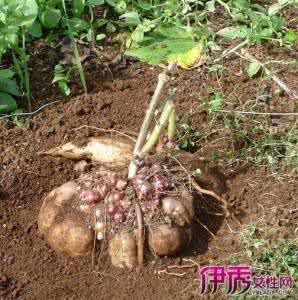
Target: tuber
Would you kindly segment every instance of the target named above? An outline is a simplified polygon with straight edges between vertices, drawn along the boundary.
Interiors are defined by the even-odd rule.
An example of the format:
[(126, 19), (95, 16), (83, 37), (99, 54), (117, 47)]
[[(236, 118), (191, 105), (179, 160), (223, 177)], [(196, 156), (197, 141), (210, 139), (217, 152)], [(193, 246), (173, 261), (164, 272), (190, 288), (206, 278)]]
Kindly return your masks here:
[(126, 267), (131, 268), (135, 266), (137, 262), (137, 253), (136, 242), (134, 234), (130, 232), (126, 231), (120, 231), (122, 232), (116, 234), (111, 240), (109, 244), (109, 254), (111, 258), (111, 261), (114, 266), (123, 268)]
[[(93, 231), (86, 224), (82, 218), (81, 214), (78, 211), (69, 209), (77, 192), (78, 185), (74, 182), (70, 181), (55, 189), (48, 194), (45, 198), (38, 217), (38, 227), (40, 232), (47, 240), (52, 248), (56, 251), (62, 254), (74, 257), (77, 256), (83, 256), (87, 255), (91, 252), (93, 245)], [(81, 205), (85, 207), (86, 205)]]
[(80, 256), (85, 256), (90, 254), (92, 250), (93, 246), (94, 235), (93, 231), (89, 229), (79, 217), (74, 215), (69, 215), (59, 223), (54, 224), (50, 229), (48, 234), (47, 239), (52, 248), (59, 253), (73, 257)]
[(169, 256), (177, 254), (180, 251), (190, 242), (191, 238), (190, 233), (190, 229), (185, 228), (176, 226), (172, 227), (166, 224), (162, 224), (152, 229), (149, 229), (149, 235), (148, 239), (150, 248), (156, 255), (161, 256)]
[(168, 215), (173, 217), (178, 225), (183, 226), (186, 224), (190, 224), (192, 220), (192, 219), (188, 211), (182, 203), (176, 199), (171, 197), (167, 197), (162, 199), (162, 205), (164, 212)]

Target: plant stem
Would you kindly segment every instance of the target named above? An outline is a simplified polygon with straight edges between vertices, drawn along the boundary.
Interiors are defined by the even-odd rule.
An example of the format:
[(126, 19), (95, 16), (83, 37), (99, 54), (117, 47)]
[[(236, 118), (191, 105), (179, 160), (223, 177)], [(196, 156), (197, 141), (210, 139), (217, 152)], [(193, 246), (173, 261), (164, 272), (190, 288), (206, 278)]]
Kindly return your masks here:
[(246, 49), (242, 49), (241, 52), (241, 53), (245, 58), (251, 62), (254, 62), (260, 65), (263, 69), (266, 74), (266, 75), (271, 76), (272, 80), (281, 88), (292, 98), (297, 100), (298, 98), (298, 94), (287, 86), (285, 82), (283, 82), (280, 78), (273, 74), (272, 73), (265, 65), (265, 64), (260, 61), (250, 54)]
[(14, 50), (12, 50), (12, 56), (15, 72), (16, 70), (17, 75), (18, 75), (22, 85), (22, 90), (25, 85), (25, 81), (23, 73), (21, 69), (20, 63), (16, 56), (16, 53), (15, 55)]
[(94, 16), (93, 9), (91, 5), (87, 6), (89, 7), (90, 17), (90, 24), (91, 34), (91, 38), (92, 48), (96, 48), (96, 42), (95, 37), (93, 24), (94, 20)]
[(171, 143), (174, 140), (176, 131), (176, 113), (175, 106), (169, 117), (168, 134), (168, 138)]
[(87, 96), (88, 93), (87, 86), (85, 78), (85, 76), (81, 62), (81, 60), (77, 46), (76, 41), (70, 29), (70, 26), (68, 20), (68, 16), (65, 3), (65, 0), (61, 0), (63, 8), (65, 14), (65, 18), (68, 30), (68, 32), (72, 42), (72, 46), (73, 48), (75, 61), (77, 66), (80, 78), (84, 91)]
[(174, 107), (173, 100), (171, 99), (169, 100), (168, 100), (161, 115), (159, 120), (154, 129), (150, 137), (142, 149), (140, 154), (139, 155), (140, 158), (144, 158), (153, 148), (156, 144), (160, 136), (162, 131), (167, 125), (170, 117), (174, 111)]
[(27, 61), (26, 51), (25, 38), (25, 31), (23, 26), (22, 29), (22, 44), (23, 52), (21, 57), (24, 70), (24, 74), (25, 86), (27, 100), (29, 113), (30, 111), (31, 113), (31, 97), (30, 84), (30, 80), (28, 68)]
[(75, 40), (73, 36), (71, 36), (74, 52), (75, 60), (78, 70), (80, 78), (84, 91), (87, 96), (88, 93), (87, 86), (85, 76), (81, 62), (81, 61), (77, 45)]
[(168, 74), (175, 74), (177, 66), (176, 63), (170, 63), (167, 68), (163, 72), (159, 74), (158, 79), (158, 83), (156, 87), (155, 91), (153, 95), (144, 119), (142, 126), (140, 130), (134, 150), (134, 158), (129, 167), (128, 172), (128, 178), (133, 178), (136, 174), (137, 170), (137, 166), (136, 162), (138, 159), (142, 148), (144, 144), (151, 124), (154, 116), (154, 113), (159, 103), (164, 87), (169, 79)]

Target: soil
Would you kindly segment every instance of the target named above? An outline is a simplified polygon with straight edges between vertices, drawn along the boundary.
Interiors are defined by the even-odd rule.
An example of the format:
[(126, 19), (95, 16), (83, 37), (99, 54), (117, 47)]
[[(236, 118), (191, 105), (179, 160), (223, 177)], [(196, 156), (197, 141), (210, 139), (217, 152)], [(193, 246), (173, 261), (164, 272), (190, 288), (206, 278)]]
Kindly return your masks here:
[[(293, 238), (297, 220), (289, 211), (297, 207), (298, 192), (297, 173), (280, 162), (279, 168), (283, 171), (276, 177), (269, 167), (238, 164), (219, 166), (227, 181), (227, 190), (224, 195), (229, 204), (231, 216), (225, 219), (203, 208), (198, 209), (194, 243), (180, 256), (172, 258), (157, 258), (142, 268), (123, 270), (112, 267), (106, 253), (98, 253), (90, 257), (76, 259), (64, 258), (54, 253), (39, 234), (37, 227), (37, 216), (45, 194), (65, 182), (78, 176), (74, 169), (75, 162), (60, 158), (39, 155), (39, 153), (71, 140), (80, 140), (103, 133), (91, 128), (78, 128), (86, 125), (104, 129), (116, 129), (133, 136), (138, 132), (148, 103), (153, 93), (160, 68), (138, 63), (127, 63), (124, 69), (114, 71), (114, 81), (104, 67), (92, 60), (87, 63), (87, 81), (89, 85), (89, 95), (83, 95), (77, 77), (72, 80), (72, 95), (66, 98), (51, 83), (53, 66), (56, 58), (48, 54), (52, 51), (41, 42), (34, 46), (31, 64), (33, 70), (31, 80), (34, 98), (33, 110), (46, 103), (61, 100), (24, 121), (23, 127), (19, 127), (10, 121), (0, 123), (0, 262), (0, 299), (192, 299), (199, 298), (198, 274), (196, 268), (176, 269), (177, 273), (186, 272), (186, 276), (180, 277), (157, 272), (169, 265), (180, 265), (190, 263), (181, 259), (187, 258), (201, 265), (215, 263), (228, 264), (231, 257), (239, 253), (240, 238), (238, 233), (242, 225), (254, 222), (263, 217), (267, 225), (279, 227), (279, 235), (273, 238)], [(188, 71), (181, 71), (173, 87), (177, 89), (177, 105), (181, 122), (187, 123), (195, 130), (203, 131), (213, 130), (208, 140), (199, 140), (194, 150), (200, 156), (211, 158), (214, 152), (227, 153), (232, 150), (238, 154), (246, 143), (233, 137), (233, 132), (223, 127), (223, 120), (217, 117), (210, 123), (203, 105), (198, 101), (199, 95), (209, 101), (213, 95), (206, 88), (222, 89), (223, 95), (228, 95), (229, 105), (234, 109), (238, 109), (265, 91), (270, 94), (269, 108), (273, 111), (286, 112), (295, 112), (295, 101), (284, 94), (274, 95), (275, 84), (268, 79), (261, 80), (248, 78), (245, 71), (247, 64), (238, 56), (231, 56), (225, 60), (225, 70), (219, 78), (205, 67)], [(290, 60), (297, 57), (298, 49), (290, 51), (265, 45), (261, 48), (250, 48), (251, 53), (259, 59)], [(297, 91), (298, 66), (278, 65), (278, 75), (293, 89)], [(295, 126), (295, 121), (284, 116), (279, 123), (287, 129)], [(252, 125), (247, 117), (243, 126), (249, 130)]]

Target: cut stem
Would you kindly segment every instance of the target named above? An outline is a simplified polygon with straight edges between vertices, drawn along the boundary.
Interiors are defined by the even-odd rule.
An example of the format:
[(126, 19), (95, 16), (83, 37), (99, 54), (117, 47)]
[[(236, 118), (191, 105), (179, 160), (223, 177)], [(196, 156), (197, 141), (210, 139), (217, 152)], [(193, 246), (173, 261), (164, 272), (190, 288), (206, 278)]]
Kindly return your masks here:
[(176, 131), (176, 113), (175, 106), (169, 117), (168, 134), (168, 138), (171, 143), (174, 140)]
[(169, 121), (169, 119), (174, 110), (174, 106), (173, 101), (171, 98), (170, 100), (168, 100), (161, 115), (159, 120), (154, 129), (150, 137), (142, 149), (141, 154), (140, 152), (139, 156), (141, 159), (145, 157), (153, 148), (156, 144), (163, 130), (167, 125)]
[(139, 157), (142, 148), (144, 144), (151, 124), (154, 117), (155, 111), (160, 101), (161, 96), (163, 91), (166, 84), (169, 80), (169, 75), (175, 73), (177, 67), (176, 63), (170, 63), (167, 68), (163, 72), (159, 74), (158, 79), (158, 83), (155, 90), (148, 108), (146, 112), (144, 120), (138, 136), (136, 144), (134, 150), (134, 158), (129, 167), (128, 172), (128, 178), (132, 178), (136, 175), (137, 169), (137, 165), (136, 161)]

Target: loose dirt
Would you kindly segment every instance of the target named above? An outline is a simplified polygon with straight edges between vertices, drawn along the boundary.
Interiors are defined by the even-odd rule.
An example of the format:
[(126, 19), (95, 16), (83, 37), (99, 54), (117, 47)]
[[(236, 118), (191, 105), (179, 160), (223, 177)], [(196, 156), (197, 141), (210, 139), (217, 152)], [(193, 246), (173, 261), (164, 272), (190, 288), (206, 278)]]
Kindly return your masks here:
[[(241, 225), (256, 221), (264, 216), (270, 226), (280, 226), (280, 237), (289, 238), (293, 236), (297, 218), (290, 218), (288, 211), (295, 208), (298, 195), (297, 179), (295, 174), (285, 167), (282, 176), (274, 176), (269, 168), (246, 165), (239, 168), (234, 165), (220, 169), (227, 179), (227, 189), (225, 196), (231, 207), (231, 217), (225, 220), (220, 216), (209, 214), (203, 209), (198, 209), (194, 243), (180, 257), (151, 260), (143, 269), (121, 270), (112, 267), (106, 254), (100, 253), (92, 257), (76, 259), (63, 258), (54, 253), (39, 235), (37, 228), (37, 217), (44, 195), (57, 186), (79, 175), (73, 171), (75, 163), (64, 159), (38, 155), (38, 153), (67, 142), (101, 134), (90, 128), (76, 129), (84, 125), (107, 129), (111, 128), (123, 131), (132, 136), (136, 135), (143, 119), (145, 110), (155, 87), (160, 69), (139, 63), (129, 64), (125, 69), (115, 72), (113, 82), (103, 67), (92, 61), (88, 62), (87, 80), (89, 84), (89, 96), (83, 95), (77, 78), (72, 79), (72, 96), (65, 98), (60, 95), (58, 89), (51, 85), (53, 66), (56, 62), (55, 54), (41, 43), (32, 57), (32, 63), (33, 109), (55, 100), (62, 100), (57, 104), (51, 105), (41, 112), (26, 120), (23, 129), (10, 122), (0, 122), (0, 299), (193, 299), (199, 296), (197, 268), (185, 269), (187, 273), (183, 278), (157, 273), (168, 265), (188, 263), (181, 258), (189, 258), (199, 264), (228, 263), (230, 257), (240, 251), (238, 233)], [(208, 100), (213, 95), (207, 92), (207, 88), (221, 88), (235, 110), (240, 103), (244, 104), (265, 90), (271, 94), (276, 86), (269, 80), (250, 80), (245, 72), (245, 64), (239, 57), (231, 56), (225, 65), (228, 71), (219, 79), (215, 73), (209, 73), (206, 67), (189, 71), (181, 71), (176, 82), (178, 111), (183, 122), (187, 122), (193, 129), (202, 131), (212, 129), (216, 132), (207, 140), (198, 141), (195, 151), (201, 156), (208, 157), (215, 151), (239, 151), (245, 146), (245, 142), (234, 140), (230, 131), (224, 128), (220, 119), (215, 119), (211, 126), (207, 121), (207, 114), (198, 100), (198, 94)], [(280, 52), (273, 48), (253, 48), (251, 53), (260, 59), (281, 58), (289, 60), (297, 56), (298, 52)], [(283, 94), (271, 97), (270, 106), (277, 111), (294, 111), (295, 102)], [(298, 68), (283, 65), (279, 70), (279, 74), (293, 89), (297, 87)], [(286, 226), (279, 222), (283, 219), (290, 219)], [(247, 127), (251, 126), (247, 118)]]

